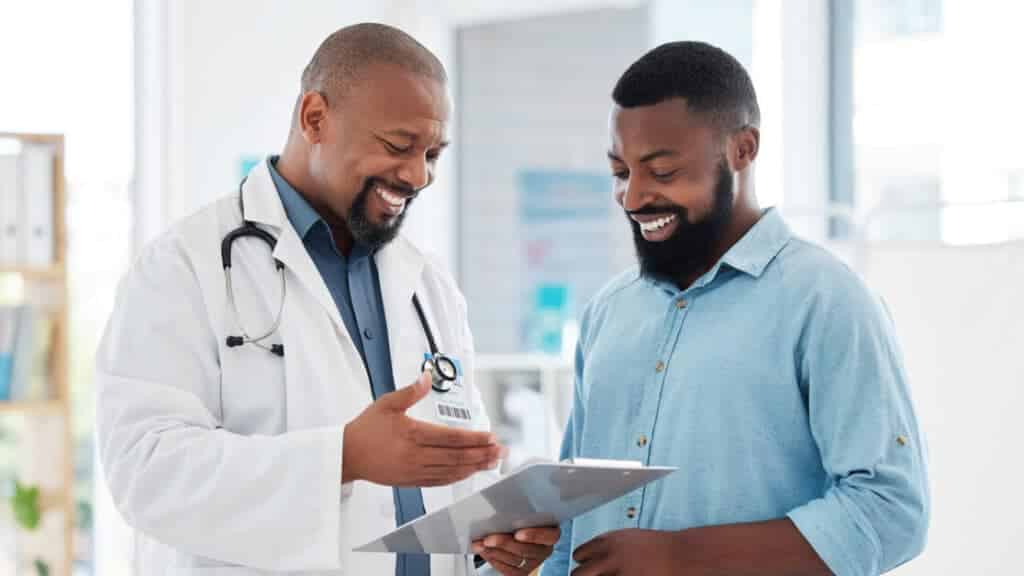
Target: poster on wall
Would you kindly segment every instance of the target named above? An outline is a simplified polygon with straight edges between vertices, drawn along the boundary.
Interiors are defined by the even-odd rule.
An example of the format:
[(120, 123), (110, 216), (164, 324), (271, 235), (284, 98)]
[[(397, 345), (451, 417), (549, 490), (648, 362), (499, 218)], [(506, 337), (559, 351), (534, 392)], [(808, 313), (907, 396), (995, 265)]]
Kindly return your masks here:
[(519, 173), (517, 180), (520, 230), (520, 274), (523, 317), (521, 325), (522, 349), (533, 352), (563, 354), (575, 344), (575, 320), (581, 308), (610, 277), (610, 212), (611, 206), (610, 180), (605, 173), (545, 170), (526, 170)]

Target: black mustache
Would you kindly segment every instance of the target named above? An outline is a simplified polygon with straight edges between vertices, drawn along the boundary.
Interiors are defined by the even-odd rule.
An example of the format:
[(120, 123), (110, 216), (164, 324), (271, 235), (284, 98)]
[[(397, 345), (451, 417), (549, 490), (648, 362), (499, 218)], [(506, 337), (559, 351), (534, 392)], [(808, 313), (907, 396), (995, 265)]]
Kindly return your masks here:
[(373, 178), (368, 180), (364, 188), (368, 191), (376, 184), (381, 184), (389, 190), (402, 195), (407, 199), (413, 198), (417, 195), (417, 191), (408, 186), (387, 182), (383, 180)]
[(628, 216), (652, 215), (663, 214), (674, 214), (680, 216), (686, 216), (686, 208), (673, 205), (668, 206), (646, 206), (633, 210), (627, 210), (625, 211)]

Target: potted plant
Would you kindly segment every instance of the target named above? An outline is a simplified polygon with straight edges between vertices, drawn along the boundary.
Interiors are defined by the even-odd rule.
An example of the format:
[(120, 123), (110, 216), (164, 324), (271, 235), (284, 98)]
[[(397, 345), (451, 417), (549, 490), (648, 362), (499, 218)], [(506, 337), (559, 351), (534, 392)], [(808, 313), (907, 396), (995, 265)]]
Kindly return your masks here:
[[(26, 486), (15, 480), (14, 493), (10, 498), (10, 502), (15, 519), (17, 525), (23, 529), (30, 532), (38, 529), (42, 515), (42, 508), (40, 502), (40, 492), (38, 486)], [(33, 563), (37, 576), (49, 576), (50, 572), (49, 565), (41, 559), (37, 558)]]

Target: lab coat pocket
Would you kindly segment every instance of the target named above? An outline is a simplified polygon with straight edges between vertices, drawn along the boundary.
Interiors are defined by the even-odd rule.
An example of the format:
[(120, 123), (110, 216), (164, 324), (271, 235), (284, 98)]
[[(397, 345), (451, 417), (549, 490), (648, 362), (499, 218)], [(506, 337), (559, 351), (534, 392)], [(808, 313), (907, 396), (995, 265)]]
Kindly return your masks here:
[(250, 344), (240, 347), (228, 348), (223, 356), (223, 372), (221, 382), (221, 421), (224, 428), (238, 434), (278, 434), (285, 431), (286, 420), (285, 373), (284, 366), (287, 356), (280, 357)]

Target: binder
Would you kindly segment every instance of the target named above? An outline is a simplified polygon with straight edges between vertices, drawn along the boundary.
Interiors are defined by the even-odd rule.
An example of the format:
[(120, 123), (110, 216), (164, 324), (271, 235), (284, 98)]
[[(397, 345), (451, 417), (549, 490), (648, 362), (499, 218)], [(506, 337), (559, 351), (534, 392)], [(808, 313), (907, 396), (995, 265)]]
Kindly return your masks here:
[(25, 144), (22, 149), (20, 169), (21, 193), (20, 200), (24, 217), (24, 224), (20, 229), (21, 265), (35, 267), (50, 267), (54, 262), (54, 196), (55, 154), (52, 146), (37, 144)]
[(605, 461), (588, 459), (557, 463), (541, 462), (527, 465), (491, 485), (444, 508), (422, 516), (354, 550), (360, 552), (454, 554), (471, 554), (471, 542), (487, 535), (497, 533), (512, 533), (522, 528), (558, 525), (616, 499), (642, 486), (675, 472), (677, 467), (642, 467), (639, 462)]
[(20, 251), (19, 246), (19, 198), (21, 188), (19, 178), (19, 155), (13, 151), (9, 153), (6, 150), (0, 153), (0, 267), (18, 265)]
[(14, 346), (16, 335), (17, 308), (11, 307), (0, 307), (0, 401), (7, 401), (11, 399), (11, 389), (13, 380)]
[(10, 390), (10, 400), (15, 401), (38, 400), (38, 394), (33, 395), (33, 387), (35, 375), (35, 360), (37, 347), (36, 320), (36, 315), (33, 308), (28, 305), (14, 307), (15, 331), (12, 350), (12, 374)]

